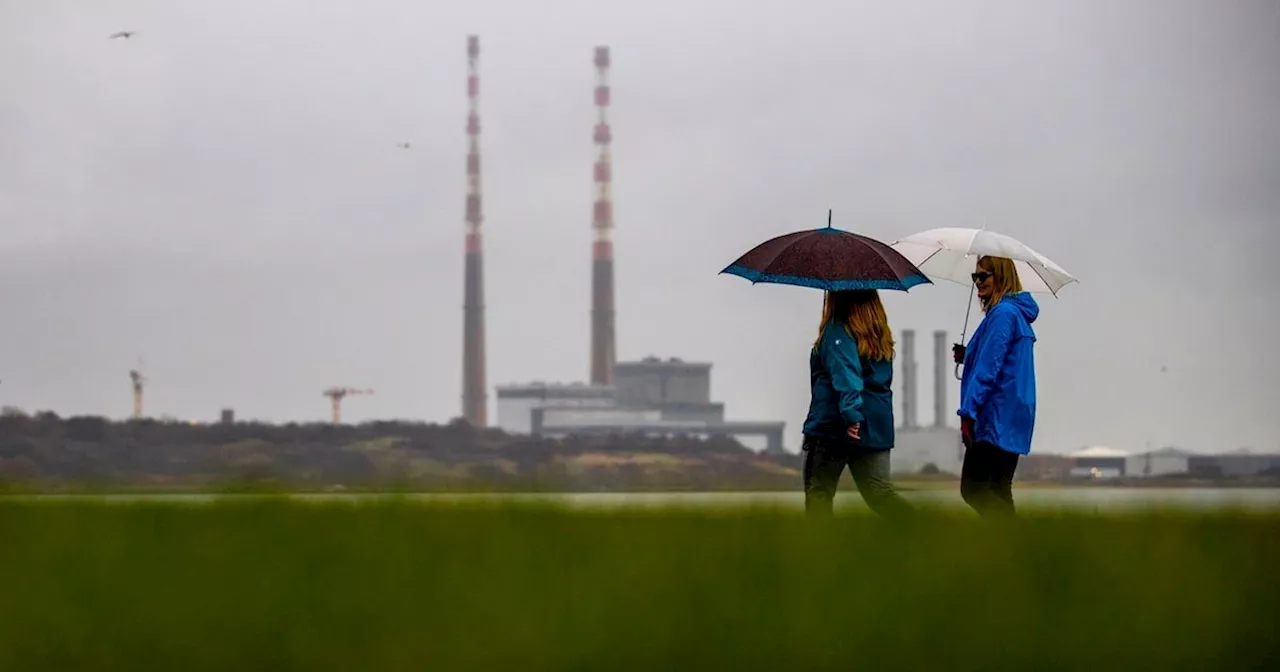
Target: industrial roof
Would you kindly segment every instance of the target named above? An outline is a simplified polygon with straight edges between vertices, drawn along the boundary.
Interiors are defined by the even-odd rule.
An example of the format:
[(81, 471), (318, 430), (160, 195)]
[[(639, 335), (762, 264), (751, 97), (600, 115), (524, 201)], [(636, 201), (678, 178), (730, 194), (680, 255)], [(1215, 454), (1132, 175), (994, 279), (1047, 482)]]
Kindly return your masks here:
[(1153, 456), (1170, 457), (1188, 457), (1195, 456), (1196, 453), (1172, 446), (1168, 446), (1150, 452), (1149, 454)]
[(692, 362), (673, 357), (664, 360), (653, 356), (649, 356), (640, 360), (632, 361), (619, 361), (615, 363), (615, 369), (640, 368), (685, 368), (710, 369), (713, 365), (708, 362)]
[(1129, 456), (1129, 453), (1104, 446), (1091, 446), (1071, 454), (1068, 456), (1074, 458), (1125, 458)]
[(594, 391), (612, 391), (614, 386), (590, 385), (580, 382), (572, 382), (568, 383), (556, 382), (533, 381), (528, 383), (516, 383), (495, 385), (495, 388), (499, 390), (571, 390)]

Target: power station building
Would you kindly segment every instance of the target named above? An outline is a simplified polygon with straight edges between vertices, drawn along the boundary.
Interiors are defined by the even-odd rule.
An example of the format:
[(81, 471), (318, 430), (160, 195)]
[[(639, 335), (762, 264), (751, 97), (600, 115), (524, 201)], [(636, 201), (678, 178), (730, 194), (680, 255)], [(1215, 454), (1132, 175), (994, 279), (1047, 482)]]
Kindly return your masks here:
[(613, 251), (612, 231), (614, 226), (611, 147), (613, 136), (609, 119), (611, 92), (608, 76), (611, 60), (608, 46), (595, 48), (596, 85), (593, 93), (597, 116), (591, 137), (598, 150), (594, 171), (595, 196), (593, 205), (591, 340), (589, 384), (534, 384), (497, 386), (498, 425), (507, 432), (553, 437), (590, 434), (639, 434), (651, 436), (754, 436), (764, 439), (766, 452), (783, 452), (784, 422), (726, 422), (724, 404), (710, 400), (710, 364), (652, 357), (632, 362), (616, 362)]
[(918, 473), (931, 466), (939, 471), (959, 475), (963, 459), (963, 447), (958, 428), (948, 424), (948, 419), (955, 417), (956, 408), (948, 404), (947, 390), (953, 362), (946, 331), (933, 331), (933, 423), (925, 427), (918, 420), (918, 367), (916, 359), (916, 337), (915, 330), (902, 330), (898, 351), (898, 379), (895, 383), (895, 396), (901, 396), (901, 420), (898, 426), (892, 458), (892, 468), (895, 473), (909, 474)]
[[(784, 422), (727, 422), (723, 404), (710, 399), (710, 364), (652, 357), (632, 362), (616, 362), (616, 308), (614, 298), (614, 213), (610, 71), (612, 60), (609, 46), (595, 47), (592, 62), (595, 72), (593, 100), (596, 113), (589, 136), (596, 148), (591, 211), (591, 298), (589, 384), (534, 384), (497, 386), (498, 426), (508, 432), (553, 436), (585, 433), (762, 437), (767, 451), (782, 452)], [(462, 368), (462, 417), (473, 426), (488, 426), (486, 343), (482, 228), (484, 223), (480, 137), (480, 47), (478, 35), (467, 36), (466, 194), (465, 202), (464, 326)], [(962, 453), (957, 432), (945, 420), (955, 411), (946, 407), (946, 386), (950, 360), (945, 332), (935, 332), (935, 421), (929, 428), (917, 424), (916, 375), (914, 331), (903, 331), (901, 357), (903, 418), (893, 459), (895, 470), (915, 472), (932, 465), (940, 470), (959, 473)]]
[[(751, 437), (763, 438), (766, 452), (783, 451), (785, 422), (777, 421), (747, 422), (726, 420), (724, 403), (711, 400), (710, 363), (651, 357), (636, 361), (615, 363), (610, 385), (538, 382), (496, 387), (498, 426), (509, 433), (556, 437), (593, 434), (621, 434)], [(934, 331), (934, 423), (922, 427), (917, 421), (915, 331), (903, 330), (899, 355), (902, 416), (893, 457), (893, 469), (900, 473), (917, 473), (931, 465), (938, 470), (958, 474), (964, 457), (958, 430), (946, 422), (955, 412), (946, 402), (950, 359), (946, 331)]]
[(506, 432), (551, 437), (597, 434), (640, 434), (648, 436), (763, 437), (766, 452), (782, 452), (785, 422), (744, 422), (726, 421), (724, 404), (710, 399), (710, 363), (687, 362), (676, 358), (664, 359), (650, 357), (638, 361), (618, 362), (612, 369), (612, 385), (534, 383), (496, 387), (498, 425)]

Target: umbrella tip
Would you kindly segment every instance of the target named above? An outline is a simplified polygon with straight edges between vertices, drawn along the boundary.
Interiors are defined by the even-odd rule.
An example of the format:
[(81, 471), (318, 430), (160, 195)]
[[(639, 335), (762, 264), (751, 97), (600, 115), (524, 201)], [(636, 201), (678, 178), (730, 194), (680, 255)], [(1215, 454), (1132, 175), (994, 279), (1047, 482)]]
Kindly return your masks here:
[(832, 211), (833, 210), (829, 209), (828, 214), (828, 223), (827, 228), (832, 228)]

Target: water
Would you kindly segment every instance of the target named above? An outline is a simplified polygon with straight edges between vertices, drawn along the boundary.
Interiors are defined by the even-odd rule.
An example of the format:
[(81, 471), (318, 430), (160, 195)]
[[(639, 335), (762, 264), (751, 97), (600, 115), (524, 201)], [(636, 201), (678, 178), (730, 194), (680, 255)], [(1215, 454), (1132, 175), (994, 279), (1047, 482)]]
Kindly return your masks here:
[[(775, 508), (799, 508), (803, 506), (802, 492), (610, 493), (516, 494), (425, 494), (334, 493), (278, 495), (199, 494), (17, 495), (0, 498), (24, 501), (89, 501), (107, 503), (157, 502), (196, 504), (267, 498), (284, 498), (302, 501), (360, 502), (393, 499), (427, 502), (518, 502), (551, 503), (580, 509), (649, 508), (665, 506), (713, 509), (760, 507)], [(1015, 498), (1020, 511), (1074, 511), (1098, 513), (1132, 511), (1155, 508), (1206, 511), (1233, 509), (1280, 511), (1280, 488), (1121, 488), (1099, 487), (1019, 489), (1015, 487)], [(927, 506), (964, 507), (956, 488), (906, 492), (911, 501)], [(856, 492), (841, 492), (837, 497), (837, 508), (852, 510), (865, 508)]]

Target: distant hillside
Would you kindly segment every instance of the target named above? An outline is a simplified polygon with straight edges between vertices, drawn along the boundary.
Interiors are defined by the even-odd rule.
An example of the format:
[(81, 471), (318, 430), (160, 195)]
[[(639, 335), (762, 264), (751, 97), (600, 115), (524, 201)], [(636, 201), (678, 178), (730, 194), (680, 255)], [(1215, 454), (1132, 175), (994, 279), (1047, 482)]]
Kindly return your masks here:
[(60, 491), (86, 489), (177, 491), (239, 488), (313, 490), (409, 489), (425, 491), (488, 490), (557, 490), (561, 491), (791, 489), (800, 487), (799, 456), (760, 456), (731, 440), (658, 439), (624, 436), (554, 440), (509, 435), (497, 429), (477, 430), (459, 419), (446, 425), (376, 421), (359, 425), (300, 424), (272, 425), (252, 423), (197, 425), (149, 420), (115, 422), (99, 417), (62, 418), (48, 412), (29, 416), (12, 412), (0, 418), (0, 486), (8, 490)]

